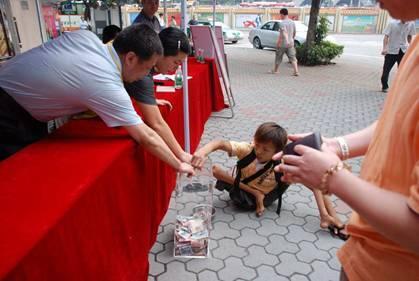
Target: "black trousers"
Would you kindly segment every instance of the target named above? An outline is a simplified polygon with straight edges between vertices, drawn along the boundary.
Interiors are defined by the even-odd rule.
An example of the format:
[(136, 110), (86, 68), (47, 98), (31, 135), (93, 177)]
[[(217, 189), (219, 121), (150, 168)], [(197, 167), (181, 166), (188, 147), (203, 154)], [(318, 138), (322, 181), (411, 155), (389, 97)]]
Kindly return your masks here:
[(8, 94), (0, 87), (0, 161), (8, 157), (24, 147), (42, 138), (48, 134), (47, 123), (41, 122), (34, 118)]
[(399, 66), (404, 54), (401, 49), (400, 49), (398, 54), (389, 54), (385, 55), (385, 59), (383, 67), (382, 77), (381, 78), (382, 88), (384, 89), (388, 89), (388, 80), (390, 72), (396, 62)]

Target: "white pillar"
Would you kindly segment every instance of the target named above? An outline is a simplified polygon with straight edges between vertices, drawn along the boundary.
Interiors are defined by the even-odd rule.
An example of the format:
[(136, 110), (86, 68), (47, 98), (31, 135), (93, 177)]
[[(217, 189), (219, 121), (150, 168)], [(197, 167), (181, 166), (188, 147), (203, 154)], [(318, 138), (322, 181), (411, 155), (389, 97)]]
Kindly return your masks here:
[[(191, 152), (190, 145), (190, 137), (189, 114), (189, 110), (188, 79), (187, 81), (188, 73), (188, 64), (187, 62), (188, 58), (186, 58), (182, 64), (183, 80), (183, 96), (184, 118), (184, 129), (185, 147), (185, 151), (189, 153)], [(182, 0), (181, 5), (181, 27), (186, 35), (187, 33), (187, 26), (186, 21), (187, 17), (186, 12), (187, 14), (187, 5), (186, 0)]]

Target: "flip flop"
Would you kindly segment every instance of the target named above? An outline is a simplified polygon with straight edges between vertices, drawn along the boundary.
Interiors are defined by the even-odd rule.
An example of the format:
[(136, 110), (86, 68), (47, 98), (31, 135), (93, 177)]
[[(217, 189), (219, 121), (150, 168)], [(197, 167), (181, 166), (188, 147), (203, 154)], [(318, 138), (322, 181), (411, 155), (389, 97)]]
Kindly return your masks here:
[(342, 240), (345, 241), (351, 236), (347, 234), (340, 232), (345, 229), (345, 225), (344, 225), (341, 227), (337, 227), (336, 225), (332, 224), (328, 226), (329, 231), (332, 237), (337, 237)]

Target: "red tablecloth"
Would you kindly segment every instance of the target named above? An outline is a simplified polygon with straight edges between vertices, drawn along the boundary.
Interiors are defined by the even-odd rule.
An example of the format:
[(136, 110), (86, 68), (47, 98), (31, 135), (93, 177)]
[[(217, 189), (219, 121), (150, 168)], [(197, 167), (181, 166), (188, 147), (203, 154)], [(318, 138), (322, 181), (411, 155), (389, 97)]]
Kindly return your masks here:
[[(175, 172), (169, 167), (134, 143), (123, 129), (109, 129), (99, 119), (72, 121), (46, 139), (29, 146), (6, 160), (0, 162), (0, 280), (146, 280), (148, 272), (148, 253), (155, 241), (159, 223), (166, 212), (175, 181)], [(194, 78), (189, 82), (191, 114), (197, 115), (191, 121), (191, 147), (195, 148), (199, 142), (206, 121), (212, 110), (224, 109), (218, 77), (214, 71), (215, 65), (211, 61), (204, 65), (190, 62), (190, 73)], [(158, 94), (159, 98), (167, 98), (175, 106), (173, 111), (162, 109), (163, 115), (179, 140), (183, 140), (182, 91), (172, 94)]]

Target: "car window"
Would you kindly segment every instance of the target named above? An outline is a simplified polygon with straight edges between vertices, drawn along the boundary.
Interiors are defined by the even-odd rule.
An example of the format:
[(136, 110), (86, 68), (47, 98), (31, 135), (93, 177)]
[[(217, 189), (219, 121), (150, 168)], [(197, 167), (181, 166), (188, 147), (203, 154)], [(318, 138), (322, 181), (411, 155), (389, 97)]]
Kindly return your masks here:
[(279, 22), (275, 22), (273, 29), (274, 31), (278, 31), (280, 26)]
[(266, 30), (272, 30), (274, 25), (274, 22), (267, 22), (266, 24), (261, 27), (261, 29)]

